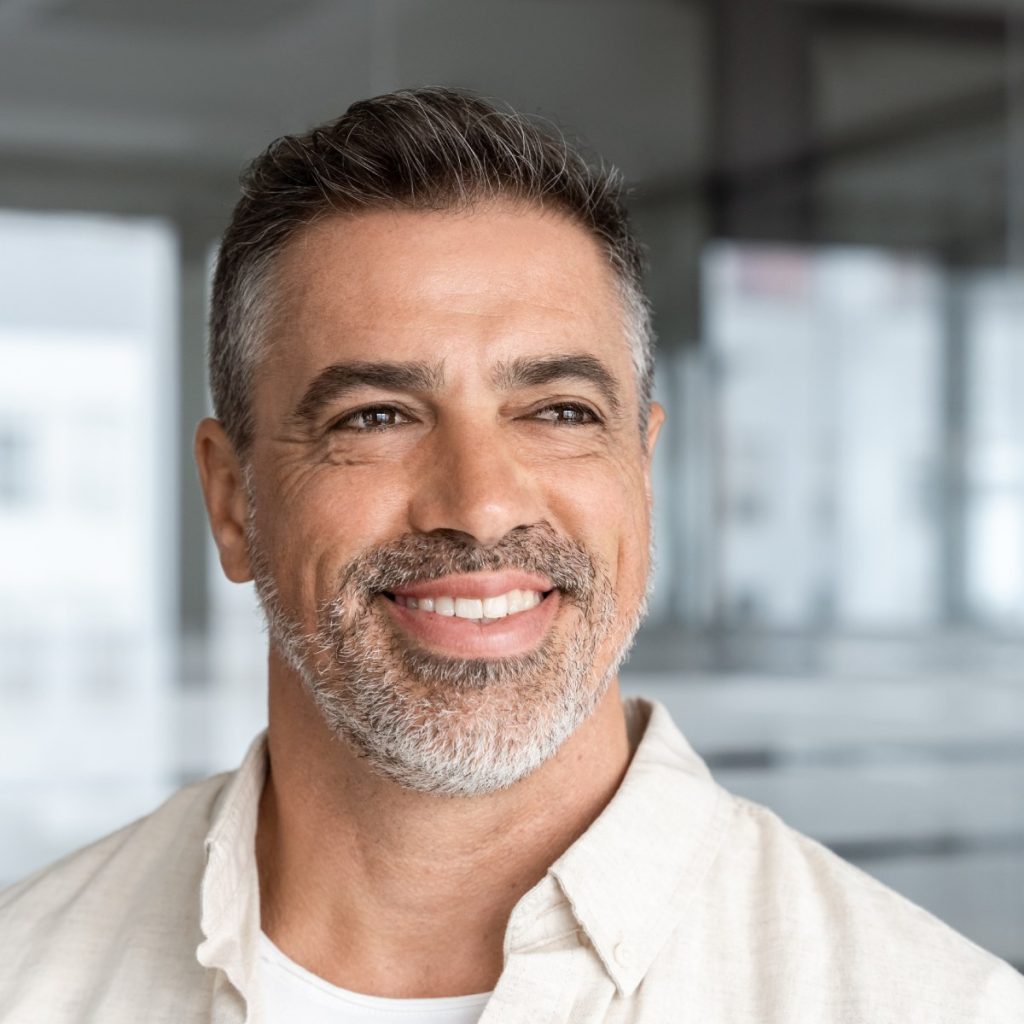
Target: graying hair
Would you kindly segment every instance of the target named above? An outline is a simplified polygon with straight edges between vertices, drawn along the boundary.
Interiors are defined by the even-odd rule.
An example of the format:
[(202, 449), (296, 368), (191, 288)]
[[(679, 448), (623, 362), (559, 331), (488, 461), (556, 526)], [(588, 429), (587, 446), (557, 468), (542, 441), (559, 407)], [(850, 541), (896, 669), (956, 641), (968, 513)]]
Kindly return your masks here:
[(561, 134), (532, 118), (465, 92), (442, 87), (400, 91), (353, 104), (342, 117), (303, 134), (280, 137), (252, 162), (242, 177), (242, 194), (220, 246), (214, 278), (210, 317), (209, 372), (214, 408), (240, 456), (247, 454), (253, 436), (252, 379), (272, 326), (274, 272), (281, 251), (300, 229), (333, 214), (379, 209), (460, 210), (481, 202), (504, 200), (555, 210), (582, 226), (598, 241), (615, 276), (622, 303), (624, 331), (633, 356), (642, 430), (646, 427), (653, 383), (653, 331), (643, 285), (643, 249), (632, 232), (623, 204), (624, 189), (620, 173), (611, 167), (591, 165)]

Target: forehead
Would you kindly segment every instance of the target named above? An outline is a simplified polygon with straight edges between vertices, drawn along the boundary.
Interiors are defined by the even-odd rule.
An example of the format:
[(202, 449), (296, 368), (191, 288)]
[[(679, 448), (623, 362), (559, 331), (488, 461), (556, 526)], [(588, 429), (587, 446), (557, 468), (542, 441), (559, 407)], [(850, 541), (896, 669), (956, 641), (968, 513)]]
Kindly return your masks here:
[(267, 360), (278, 374), (307, 375), (337, 359), (413, 359), (494, 361), (556, 348), (593, 353), (623, 372), (630, 364), (616, 280), (597, 241), (581, 227), (560, 214), (531, 207), (497, 205), (457, 212), (379, 211), (328, 218), (302, 230), (286, 247), (275, 274), (276, 313)]

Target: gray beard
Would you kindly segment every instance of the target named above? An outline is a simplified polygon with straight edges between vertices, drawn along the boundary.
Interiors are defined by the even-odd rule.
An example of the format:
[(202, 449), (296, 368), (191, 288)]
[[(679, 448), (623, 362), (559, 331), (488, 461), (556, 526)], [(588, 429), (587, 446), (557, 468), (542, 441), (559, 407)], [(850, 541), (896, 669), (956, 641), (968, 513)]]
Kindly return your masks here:
[[(631, 645), (646, 608), (646, 599), (620, 627), (612, 658), (603, 671), (595, 664), (601, 644), (616, 625), (616, 598), (608, 575), (583, 547), (560, 537), (547, 524), (517, 529), (486, 550), (466, 542), (460, 534), (409, 535), (362, 553), (341, 571), (336, 596), (318, 607), (316, 630), (306, 634), (284, 606), (250, 514), (247, 537), (257, 593), (266, 618), (270, 642), (302, 680), (332, 734), (351, 745), (373, 771), (408, 789), (436, 794), (470, 796), (495, 792), (522, 780), (550, 758), (596, 708)], [(525, 655), (495, 659), (453, 659), (410, 646), (379, 605), (384, 593), (409, 583), (445, 574), (518, 569), (547, 576), (559, 591), (565, 610), (576, 619), (565, 636), (549, 635), (537, 649)]]

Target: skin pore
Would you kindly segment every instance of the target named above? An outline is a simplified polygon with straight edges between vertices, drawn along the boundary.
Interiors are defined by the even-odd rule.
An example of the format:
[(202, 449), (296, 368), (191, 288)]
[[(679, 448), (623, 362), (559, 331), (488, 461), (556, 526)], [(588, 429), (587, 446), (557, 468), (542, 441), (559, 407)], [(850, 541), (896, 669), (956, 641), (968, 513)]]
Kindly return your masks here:
[[(604, 808), (622, 779), (631, 756), (614, 668), (644, 603), (649, 557), (650, 457), (663, 414), (655, 406), (646, 436), (640, 436), (635, 373), (622, 326), (621, 300), (604, 256), (584, 230), (556, 213), (490, 204), (464, 212), (377, 211), (329, 219), (305, 229), (282, 254), (277, 287), (283, 297), (271, 344), (254, 379), (255, 426), (247, 476), (218, 421), (205, 420), (197, 432), (196, 453), (211, 523), (225, 573), (239, 583), (262, 571), (299, 642), (299, 657), (272, 643), (270, 654), (270, 772), (261, 803), (257, 840), (262, 928), (287, 955), (324, 979), (354, 991), (397, 998), (460, 995), (492, 989), (501, 971), (503, 933), (513, 907)], [(388, 774), (369, 752), (339, 738), (310, 692), (315, 677), (340, 694), (350, 685), (329, 650), (303, 639), (354, 635), (383, 664), (377, 683), (429, 719), (435, 748), (456, 750), (470, 736), (485, 753), (501, 740), (515, 754), (535, 719), (540, 732), (555, 720), (566, 657), (577, 637), (594, 641), (578, 683), (593, 709), (551, 756), (506, 787), (490, 790), (471, 772), (461, 795), (431, 791), (431, 774)], [(339, 600), (339, 576), (380, 549), (380, 557), (423, 538), (468, 549), (501, 551), (519, 535), (585, 551), (604, 584), (607, 622), (569, 589), (533, 582), (546, 595), (537, 608), (484, 625), (402, 607), (386, 592)], [(548, 646), (555, 654), (523, 674), (476, 682), (456, 673), (448, 689), (430, 674), (430, 664), (525, 658)], [(485, 567), (464, 586), (502, 591), (502, 573)], [(428, 660), (423, 674), (402, 670), (409, 652)], [(340, 624), (326, 635), (325, 615), (333, 600)]]

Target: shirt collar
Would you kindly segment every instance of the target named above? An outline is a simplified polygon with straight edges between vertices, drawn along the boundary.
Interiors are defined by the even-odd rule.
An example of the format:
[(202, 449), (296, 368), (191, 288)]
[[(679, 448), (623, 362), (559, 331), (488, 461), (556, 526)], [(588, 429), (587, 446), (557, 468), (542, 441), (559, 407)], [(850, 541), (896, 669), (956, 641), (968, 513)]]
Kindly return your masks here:
[[(547, 878), (516, 905), (507, 940), (518, 923), (544, 913), (558, 895), (552, 892), (550, 878), (556, 879), (577, 921), (622, 996), (632, 994), (685, 912), (720, 848), (733, 804), (713, 781), (706, 766), (688, 744), (661, 703), (635, 698), (623, 702), (630, 733), (641, 737), (618, 792), (590, 827), (550, 868)], [(230, 776), (217, 800), (205, 841), (206, 865), (201, 888), (201, 928), (204, 937), (195, 954), (204, 967), (221, 969), (236, 990), (251, 999), (257, 980), (260, 915), (255, 843), (259, 802), (267, 771), (266, 732), (254, 739), (238, 771)]]
[(598, 818), (549, 870), (563, 889), (575, 916), (621, 995), (634, 992), (673, 930), (679, 925), (724, 839), (733, 801), (712, 780), (709, 770), (680, 733), (662, 704), (634, 698), (624, 703), (631, 729), (644, 732), (620, 787)]
[(197, 960), (206, 967), (222, 970), (238, 993), (250, 1000), (256, 979), (260, 922), (259, 894), (255, 847), (259, 803), (267, 771), (266, 731), (252, 742), (239, 769), (231, 775), (218, 796), (212, 814), (212, 823), (204, 842), (206, 861), (200, 892), (200, 922), (203, 939), (196, 951)]

